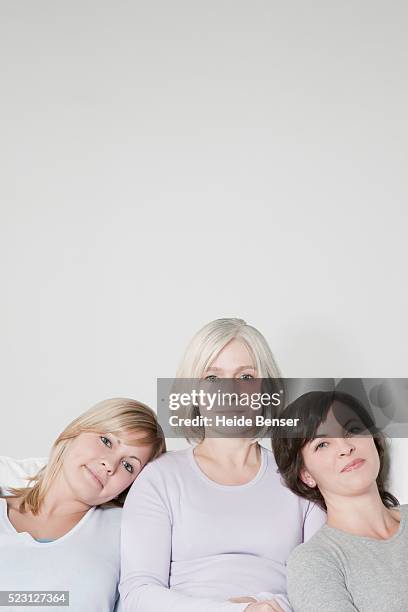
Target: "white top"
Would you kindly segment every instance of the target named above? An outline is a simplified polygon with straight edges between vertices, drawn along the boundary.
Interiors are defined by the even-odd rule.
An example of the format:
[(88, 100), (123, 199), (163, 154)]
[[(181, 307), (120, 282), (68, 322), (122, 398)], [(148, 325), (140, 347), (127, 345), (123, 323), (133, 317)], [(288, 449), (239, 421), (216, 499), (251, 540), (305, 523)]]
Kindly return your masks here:
[(248, 604), (235, 604), (227, 602), (228, 598), (240, 596), (254, 596), (259, 600), (276, 598), (284, 609), (290, 609), (286, 597), (286, 562), (292, 550), (313, 535), (325, 523), (326, 515), (319, 508), (295, 495), (282, 484), (273, 455), (269, 450), (262, 448), (261, 466), (254, 479), (244, 485), (230, 486), (218, 484), (207, 477), (197, 464), (192, 449), (168, 452), (146, 466), (132, 486), (125, 503), (122, 527), (122, 577), (120, 587), (122, 606), (126, 612), (215, 612), (244, 610)]
[[(111, 508), (103, 509), (93, 506), (84, 516), (67, 534), (51, 542), (39, 542), (26, 532), (18, 533), (8, 518), (6, 500), (0, 497), (0, 591), (51, 591), (60, 590), (69, 591), (69, 607), (60, 607), (71, 612), (113, 612), (118, 595), (120, 555), (120, 524), (122, 512), (120, 508)], [(34, 607), (23, 606), (19, 607), (1, 607), (0, 610), (25, 610), (47, 612), (55, 607), (36, 606)]]

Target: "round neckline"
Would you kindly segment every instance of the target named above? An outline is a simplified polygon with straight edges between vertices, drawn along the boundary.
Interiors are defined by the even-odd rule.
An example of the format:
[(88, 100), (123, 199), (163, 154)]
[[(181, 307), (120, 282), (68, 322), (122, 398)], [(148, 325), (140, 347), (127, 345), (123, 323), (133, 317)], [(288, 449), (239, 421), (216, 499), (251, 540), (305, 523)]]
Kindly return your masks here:
[(188, 449), (188, 456), (193, 469), (205, 482), (213, 487), (224, 490), (233, 491), (242, 490), (254, 486), (262, 477), (265, 472), (267, 466), (268, 458), (267, 450), (263, 446), (259, 445), (261, 452), (261, 464), (256, 475), (249, 482), (239, 485), (225, 485), (217, 482), (208, 477), (203, 471), (199, 465), (194, 455), (194, 450), (195, 446), (193, 446)]
[(324, 529), (337, 533), (341, 535), (341, 537), (352, 537), (357, 539), (363, 542), (369, 543), (373, 543), (381, 545), (386, 545), (393, 542), (401, 537), (406, 527), (407, 518), (408, 510), (408, 505), (404, 504), (391, 509), (399, 510), (400, 516), (400, 520), (398, 528), (396, 532), (390, 537), (386, 539), (381, 539), (373, 538), (366, 536), (362, 536), (350, 533), (340, 529), (328, 525), (324, 525)]
[(6, 498), (0, 498), (0, 506), (2, 513), (2, 517), (4, 521), (5, 525), (9, 532), (13, 533), (13, 534), (23, 538), (29, 540), (31, 544), (41, 547), (53, 546), (66, 540), (83, 526), (89, 519), (96, 508), (96, 506), (92, 506), (80, 520), (66, 533), (60, 537), (47, 542), (41, 542), (35, 539), (29, 532), (25, 531), (21, 532), (17, 531), (11, 522), (8, 516), (8, 507)]

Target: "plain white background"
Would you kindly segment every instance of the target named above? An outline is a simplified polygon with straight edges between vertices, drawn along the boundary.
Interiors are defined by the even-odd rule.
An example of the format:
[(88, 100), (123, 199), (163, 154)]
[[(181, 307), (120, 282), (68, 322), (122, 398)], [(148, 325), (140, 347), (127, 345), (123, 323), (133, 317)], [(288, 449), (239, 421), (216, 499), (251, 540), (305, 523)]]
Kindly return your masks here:
[[(406, 205), (408, 8), (404, 1), (289, 2), (226, 0), (152, 0), (148, 2), (64, 1), (0, 1), (1, 123), (1, 342), (0, 347), (2, 432), (0, 454), (17, 456), (43, 455), (65, 424), (98, 400), (118, 395), (134, 397), (155, 406), (156, 377), (172, 376), (188, 339), (202, 324), (221, 316), (239, 316), (258, 327), (267, 337), (285, 376), (407, 377)], [(408, 463), (408, 440), (398, 442), (394, 480), (398, 492)]]

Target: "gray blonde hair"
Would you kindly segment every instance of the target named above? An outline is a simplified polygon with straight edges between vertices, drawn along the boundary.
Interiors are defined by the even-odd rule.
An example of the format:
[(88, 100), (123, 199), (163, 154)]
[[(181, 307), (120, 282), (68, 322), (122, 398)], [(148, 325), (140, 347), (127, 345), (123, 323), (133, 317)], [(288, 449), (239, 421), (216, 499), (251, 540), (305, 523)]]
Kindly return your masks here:
[(187, 347), (179, 366), (176, 376), (178, 378), (200, 378), (211, 363), (222, 349), (233, 339), (239, 339), (245, 344), (253, 358), (258, 378), (280, 378), (281, 375), (270, 348), (264, 336), (254, 327), (246, 323), (243, 319), (235, 318), (221, 318), (209, 322), (194, 335)]
[[(278, 382), (281, 378), (281, 373), (265, 338), (256, 328), (246, 323), (242, 318), (221, 318), (212, 321), (203, 326), (193, 337), (187, 347), (179, 365), (176, 375), (176, 379), (200, 379), (223, 348), (230, 342), (235, 339), (241, 340), (247, 348), (252, 358), (256, 372), (258, 378), (274, 379)], [(190, 427), (184, 426), (184, 432), (186, 439), (190, 442), (201, 442), (205, 436), (205, 431), (203, 425), (197, 427)], [(193, 405), (185, 408), (185, 416), (192, 419), (199, 414), (198, 407)]]

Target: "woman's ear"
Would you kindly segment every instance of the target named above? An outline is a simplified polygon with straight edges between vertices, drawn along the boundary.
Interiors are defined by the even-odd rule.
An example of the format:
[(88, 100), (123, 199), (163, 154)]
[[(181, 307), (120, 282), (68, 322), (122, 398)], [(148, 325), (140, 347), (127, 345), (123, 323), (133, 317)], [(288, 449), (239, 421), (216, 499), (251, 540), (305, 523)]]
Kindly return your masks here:
[(311, 488), (315, 488), (317, 484), (316, 482), (311, 475), (306, 469), (302, 469), (300, 473), (300, 477), (303, 483), (310, 487)]

